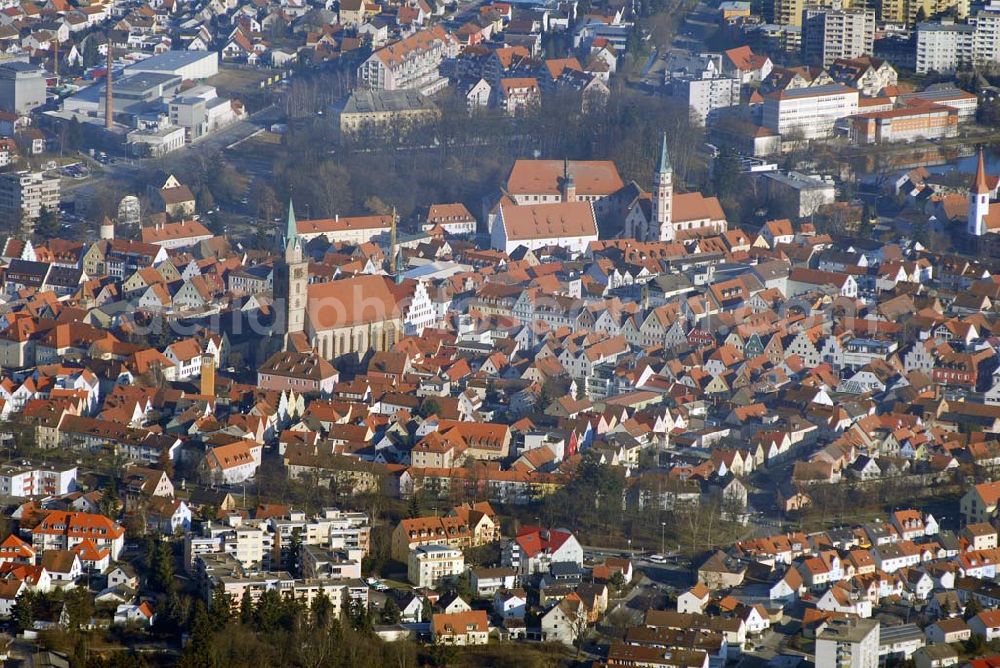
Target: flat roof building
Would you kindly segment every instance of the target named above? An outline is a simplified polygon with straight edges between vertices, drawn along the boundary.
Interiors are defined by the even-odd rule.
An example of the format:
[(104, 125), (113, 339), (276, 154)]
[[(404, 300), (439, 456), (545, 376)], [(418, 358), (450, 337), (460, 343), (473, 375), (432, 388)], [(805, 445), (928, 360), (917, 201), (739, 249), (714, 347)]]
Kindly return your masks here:
[(880, 635), (880, 626), (878, 620), (868, 619), (838, 619), (830, 621), (816, 639), (815, 656), (817, 666), (837, 666), (841, 668), (877, 668), (879, 661)]
[(54, 211), (58, 208), (60, 197), (60, 182), (58, 178), (49, 178), (41, 172), (22, 171), (0, 174), (0, 220), (10, 224), (18, 224), (25, 220), (36, 220), (40, 215), (43, 208)]
[(974, 120), (978, 109), (978, 97), (973, 93), (951, 86), (930, 89), (919, 92), (902, 95), (898, 98), (900, 104), (908, 106), (924, 105), (932, 103), (953, 108), (958, 112), (959, 123)]
[(784, 204), (784, 208), (781, 213), (791, 217), (803, 217), (811, 215), (824, 205), (831, 204), (835, 201), (835, 187), (832, 181), (815, 176), (792, 171), (787, 172), (769, 171), (762, 174), (763, 183), (768, 196)]
[(24, 62), (14, 61), (0, 64), (0, 110), (21, 114), (27, 114), (44, 104), (46, 100), (46, 85), (44, 72), (36, 66)]
[[(169, 51), (153, 56), (127, 67), (125, 71), (127, 75), (145, 72), (151, 72), (175, 75), (183, 79), (196, 80), (205, 79), (213, 76), (219, 72), (218, 61), (219, 53), (212, 51)], [(117, 95), (117, 82), (114, 90)]]
[(885, 143), (923, 139), (936, 139), (956, 136), (959, 122), (958, 111), (952, 107), (935, 104), (902, 108), (857, 115), (851, 118), (851, 138), (854, 143), (862, 144)]
[(417, 124), (433, 120), (438, 117), (438, 109), (431, 99), (414, 89), (384, 90), (373, 90), (357, 89), (347, 99), (339, 113), (339, 125), (341, 133), (345, 135), (359, 135), (378, 134), (391, 131), (404, 131)]
[(781, 134), (783, 142), (792, 139), (810, 139), (823, 138), (832, 134), (837, 120), (857, 114), (859, 95), (858, 90), (839, 84), (830, 84), (797, 89), (786, 89), (766, 94), (763, 109), (762, 126)]
[[(113, 81), (113, 109), (116, 115), (121, 114), (138, 115), (150, 110), (150, 105), (162, 107), (159, 102), (161, 97), (174, 95), (182, 83), (182, 78), (172, 74), (149, 72), (133, 72)], [(107, 83), (102, 81), (77, 92), (63, 101), (63, 111), (91, 115), (103, 116), (106, 103), (105, 91)]]

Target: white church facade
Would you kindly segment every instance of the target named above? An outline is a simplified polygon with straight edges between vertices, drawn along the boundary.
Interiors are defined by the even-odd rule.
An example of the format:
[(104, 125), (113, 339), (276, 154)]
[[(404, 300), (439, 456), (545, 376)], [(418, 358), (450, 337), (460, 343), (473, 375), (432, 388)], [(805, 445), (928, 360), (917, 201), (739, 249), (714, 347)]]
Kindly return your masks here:
[(673, 188), (673, 171), (670, 163), (664, 134), (659, 158), (655, 173), (652, 193), (640, 192), (628, 206), (622, 236), (643, 241), (681, 241), (691, 238), (720, 234), (728, 230), (728, 225), (721, 205), (716, 197), (705, 197), (699, 192), (675, 194)]

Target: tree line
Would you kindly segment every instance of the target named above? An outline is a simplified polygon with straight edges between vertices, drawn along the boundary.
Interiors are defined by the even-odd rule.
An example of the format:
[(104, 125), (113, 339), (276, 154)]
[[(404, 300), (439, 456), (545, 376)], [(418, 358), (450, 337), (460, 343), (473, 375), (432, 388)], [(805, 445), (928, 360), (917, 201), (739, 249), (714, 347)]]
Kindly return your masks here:
[(515, 159), (531, 158), (615, 161), (625, 183), (634, 180), (645, 188), (650, 188), (662, 134), (667, 133), (675, 181), (680, 188), (698, 189), (704, 185), (705, 169), (696, 152), (704, 134), (691, 126), (687, 105), (676, 100), (647, 95), (617, 83), (605, 105), (588, 105), (585, 112), (580, 95), (572, 92), (547, 94), (540, 105), (512, 118), (496, 110), (468, 111), (461, 96), (446, 96), (439, 101), (440, 117), (418, 126), (409, 126), (378, 141), (339, 137), (334, 116), (317, 117), (291, 124), (284, 139), (284, 149), (273, 163), (276, 193), (281, 201), (294, 191), (297, 206), (314, 217), (361, 213), (375, 206), (396, 206), (403, 216), (429, 203), (460, 201), (478, 214), (483, 196), (503, 181)]

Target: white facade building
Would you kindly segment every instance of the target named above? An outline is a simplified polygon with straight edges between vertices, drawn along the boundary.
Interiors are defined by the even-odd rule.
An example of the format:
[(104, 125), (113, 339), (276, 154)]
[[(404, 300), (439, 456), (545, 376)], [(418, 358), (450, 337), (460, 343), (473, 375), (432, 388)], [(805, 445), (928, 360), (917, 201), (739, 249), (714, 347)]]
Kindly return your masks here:
[(981, 10), (971, 17), (969, 22), (975, 26), (975, 30), (973, 42), (973, 60), (977, 63), (987, 64), (1000, 62), (1000, 2), (993, 0)]
[(521, 246), (534, 250), (547, 246), (560, 246), (575, 254), (583, 254), (591, 242), (598, 240), (598, 228), (593, 205), (590, 201), (576, 201), (574, 196), (570, 196), (567, 201), (555, 203), (518, 205), (505, 198), (498, 205), (498, 219), (492, 229), (492, 248), (510, 253)]
[(817, 638), (815, 654), (817, 666), (837, 666), (841, 668), (877, 668), (879, 661), (880, 630), (878, 621), (869, 619), (833, 619)]
[(187, 80), (195, 81), (211, 77), (219, 72), (219, 53), (214, 51), (169, 51), (162, 54), (155, 55), (125, 68), (125, 73), (129, 75), (140, 73), (155, 73), (175, 75)]
[(763, 126), (780, 134), (783, 140), (792, 139), (809, 139), (824, 138), (832, 134), (836, 123), (840, 119), (854, 115), (858, 112), (859, 92), (855, 89), (839, 84), (830, 84), (814, 87), (776, 91), (766, 95), (763, 110)]
[(838, 58), (849, 59), (872, 53), (876, 23), (875, 11), (868, 9), (844, 9), (810, 8), (803, 11), (802, 38), (803, 55), (806, 63), (828, 67)]
[(429, 294), (427, 281), (413, 281), (412, 288), (412, 294), (408, 292), (405, 301), (405, 310), (403, 316), (404, 333), (409, 336), (420, 336), (425, 328), (434, 327), (439, 321), (436, 307)]
[(951, 20), (932, 23), (921, 23), (917, 26), (916, 63), (915, 71), (919, 74), (925, 74), (932, 71), (943, 73), (954, 72), (959, 66), (973, 62), (974, 46), (976, 39), (976, 29), (974, 25), (958, 24)]
[(438, 25), (420, 31), (375, 51), (358, 69), (358, 79), (362, 86), (375, 90), (416, 89), (428, 96), (447, 85), (447, 79), (440, 74), (439, 67), (444, 60), (458, 56), (459, 41)]
[(740, 105), (740, 79), (723, 73), (723, 55), (706, 53), (697, 55), (671, 54), (666, 65), (665, 74), (665, 83), (671, 85), (673, 97), (685, 100), (690, 108), (692, 121), (699, 125), (704, 125), (714, 110)]
[(323, 236), (331, 243), (342, 243), (356, 245), (362, 244), (390, 233), (392, 222), (392, 215), (341, 216), (337, 214), (334, 218), (303, 220), (296, 220), (296, 227), (297, 235), (305, 244), (317, 237)]
[(218, 97), (215, 87), (202, 85), (191, 89), (170, 101), (169, 110), (171, 124), (184, 128), (187, 141), (192, 141), (232, 124), (241, 118), (232, 100)]
[(6, 173), (0, 176), (0, 220), (16, 225), (26, 219), (34, 220), (40, 216), (42, 209), (57, 210), (60, 199), (60, 179), (47, 177), (43, 172), (20, 171)]
[(443, 581), (456, 577), (466, 570), (462, 550), (440, 545), (421, 545), (410, 551), (408, 558), (408, 579), (415, 587), (434, 587)]
[(929, 72), (950, 73), (962, 66), (971, 64), (988, 65), (1000, 62), (1000, 3), (995, 0), (969, 18), (968, 23), (956, 23), (952, 18), (944, 18), (939, 21), (920, 23), (917, 27), (916, 72), (921, 75)]
[(67, 494), (76, 490), (77, 467), (73, 467), (61, 470), (39, 468), (28, 466), (21, 467), (5, 467), (0, 470), (0, 496), (25, 497), (40, 495), (49, 496), (57, 496)]
[(688, 79), (675, 83), (674, 93), (676, 97), (685, 98), (690, 108), (692, 121), (699, 125), (705, 125), (714, 110), (740, 105), (740, 80), (734, 77), (718, 76), (698, 79)]
[(251, 522), (233, 527), (225, 525), (212, 525), (207, 532), (216, 542), (216, 547), (211, 552), (220, 552), (230, 555), (240, 563), (243, 568), (251, 571), (270, 570), (274, 544), (274, 535), (266, 530), (265, 526)]

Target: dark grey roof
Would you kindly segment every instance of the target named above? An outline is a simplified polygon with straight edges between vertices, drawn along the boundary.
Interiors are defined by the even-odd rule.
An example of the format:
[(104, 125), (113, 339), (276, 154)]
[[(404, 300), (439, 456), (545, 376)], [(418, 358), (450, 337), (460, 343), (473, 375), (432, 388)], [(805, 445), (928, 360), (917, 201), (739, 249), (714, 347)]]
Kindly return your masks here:
[(580, 566), (574, 562), (555, 562), (551, 564), (550, 571), (552, 575), (556, 577), (578, 575), (582, 573)]
[(46, 284), (63, 287), (75, 287), (80, 284), (83, 273), (81, 269), (53, 265), (46, 281)]
[(7, 270), (8, 274), (13, 273), (32, 275), (36, 275), (43, 278), (48, 272), (50, 266), (48, 263), (24, 260), (14, 258), (11, 262)]

